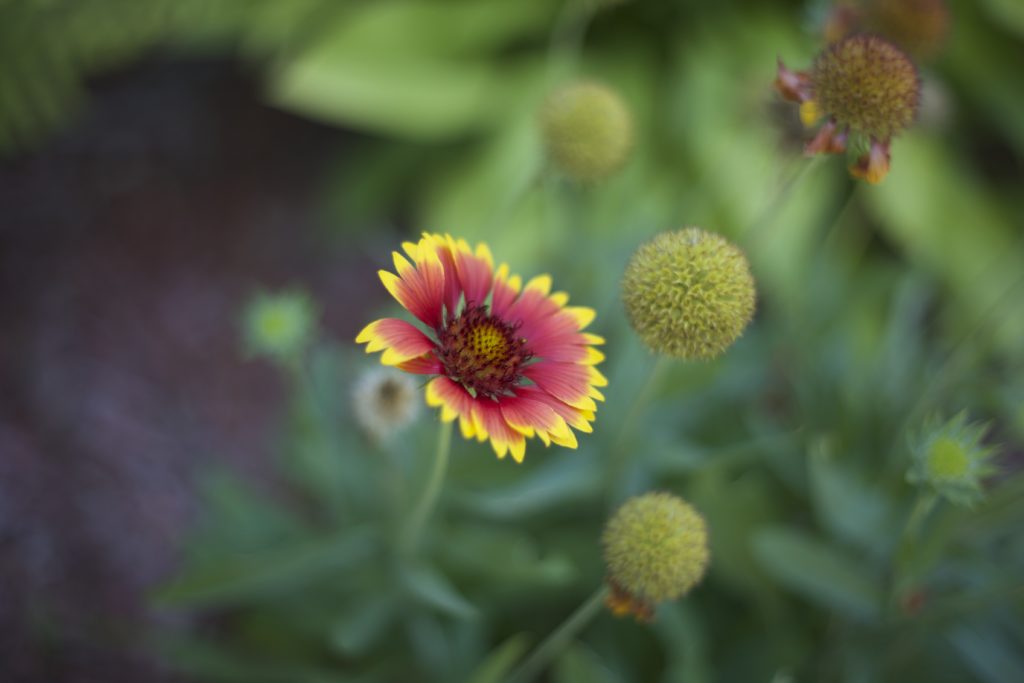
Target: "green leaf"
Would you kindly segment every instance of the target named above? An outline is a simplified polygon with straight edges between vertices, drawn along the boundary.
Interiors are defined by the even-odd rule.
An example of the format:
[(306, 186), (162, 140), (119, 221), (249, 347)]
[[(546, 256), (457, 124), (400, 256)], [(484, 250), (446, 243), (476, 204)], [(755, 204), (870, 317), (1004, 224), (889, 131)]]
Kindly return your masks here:
[(412, 596), (424, 604), (441, 613), (460, 619), (473, 619), (479, 616), (479, 610), (463, 596), (458, 591), (443, 575), (428, 567), (420, 567), (407, 570), (403, 575), (404, 584)]
[(1012, 642), (1009, 636), (991, 624), (981, 625), (963, 624), (953, 629), (948, 638), (963, 661), (979, 679), (988, 683), (1005, 683), (1009, 681), (1024, 681), (1024, 643)]
[(222, 556), (186, 572), (180, 577), (156, 591), (154, 598), (159, 606), (192, 607), (221, 606), (297, 589), (307, 583), (328, 573), (337, 573), (365, 561), (376, 548), (375, 534), (367, 528), (357, 528), (342, 534), (299, 543), (286, 544), (248, 553), (225, 552)]
[(853, 620), (870, 621), (879, 617), (883, 601), (881, 588), (858, 567), (857, 560), (818, 540), (787, 528), (775, 527), (762, 530), (753, 539), (754, 554), (761, 566), (777, 580), (792, 590), (824, 608), (837, 611)]
[(519, 633), (509, 638), (489, 653), (486, 657), (467, 679), (467, 683), (501, 683), (523, 655), (527, 652), (530, 644), (530, 637), (523, 633)]
[(330, 642), (340, 652), (349, 656), (362, 654), (384, 634), (396, 613), (396, 600), (388, 596), (377, 595), (358, 603), (347, 610), (331, 629)]
[(570, 644), (555, 662), (553, 669), (553, 680), (557, 683), (611, 683), (618, 680), (594, 652), (577, 642)]
[(874, 556), (884, 553), (894, 540), (892, 511), (887, 499), (876, 489), (869, 487), (847, 467), (838, 462), (833, 443), (825, 436), (812, 441), (808, 462), (811, 490), (816, 512), (823, 525), (839, 538), (856, 544), (864, 550)]

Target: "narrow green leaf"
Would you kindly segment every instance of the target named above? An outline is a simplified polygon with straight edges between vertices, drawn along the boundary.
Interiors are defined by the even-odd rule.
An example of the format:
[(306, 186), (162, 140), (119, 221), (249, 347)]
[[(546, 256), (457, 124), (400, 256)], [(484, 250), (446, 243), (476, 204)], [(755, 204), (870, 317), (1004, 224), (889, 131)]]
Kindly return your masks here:
[(467, 683), (501, 683), (519, 660), (526, 652), (530, 644), (530, 638), (526, 634), (520, 633), (509, 638), (489, 653), (483, 661), (473, 672), (468, 679)]
[(777, 580), (792, 590), (824, 608), (836, 611), (852, 619), (868, 621), (878, 618), (883, 602), (882, 593), (878, 585), (858, 567), (857, 560), (818, 540), (787, 528), (776, 527), (764, 529), (756, 534), (753, 540), (754, 553), (761, 566)]

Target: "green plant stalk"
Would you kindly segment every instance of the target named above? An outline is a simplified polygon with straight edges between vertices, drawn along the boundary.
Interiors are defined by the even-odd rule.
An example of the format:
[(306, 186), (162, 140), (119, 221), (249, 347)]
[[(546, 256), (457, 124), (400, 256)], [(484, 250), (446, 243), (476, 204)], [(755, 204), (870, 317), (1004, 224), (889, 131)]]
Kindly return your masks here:
[(441, 491), (449, 459), (452, 434), (454, 422), (446, 422), (442, 421), (439, 426), (438, 439), (433, 464), (425, 487), (413, 510), (400, 541), (400, 547), (403, 554), (408, 557), (414, 554), (424, 527), (435, 507)]
[(937, 494), (933, 492), (921, 492), (918, 496), (909, 516), (903, 532), (896, 556), (890, 596), (890, 600), (893, 605), (898, 603), (901, 593), (907, 586), (917, 580), (916, 570), (913, 566), (913, 557), (916, 551), (916, 547), (926, 519), (934, 508), (938, 500)]
[(622, 481), (624, 472), (628, 464), (630, 455), (636, 451), (625, 447), (640, 415), (660, 382), (661, 378), (672, 359), (663, 355), (659, 355), (651, 369), (646, 380), (638, 393), (621, 425), (617, 436), (612, 442), (605, 482), (610, 498), (615, 498), (613, 489), (617, 483)]
[(581, 630), (587, 626), (602, 609), (609, 590), (607, 585), (603, 585), (589, 597), (557, 628), (546, 637), (508, 678), (506, 683), (529, 683), (550, 663)]

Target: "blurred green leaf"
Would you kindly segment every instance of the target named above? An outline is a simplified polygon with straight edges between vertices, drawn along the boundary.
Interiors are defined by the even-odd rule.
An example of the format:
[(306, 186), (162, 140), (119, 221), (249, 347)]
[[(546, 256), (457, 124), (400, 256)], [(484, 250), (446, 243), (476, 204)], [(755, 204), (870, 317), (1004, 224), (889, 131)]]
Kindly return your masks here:
[(577, 642), (570, 644), (554, 662), (552, 679), (557, 683), (613, 683), (619, 680), (600, 660), (596, 653)]
[(1024, 642), (1012, 642), (1007, 634), (990, 624), (964, 624), (953, 629), (949, 636), (950, 641), (964, 662), (979, 679), (988, 683), (1001, 683), (1024, 680)]
[(397, 602), (390, 596), (373, 595), (372, 597), (365, 596), (345, 611), (337, 620), (330, 633), (330, 641), (332, 645), (347, 656), (357, 656), (362, 654), (385, 634), (396, 614)]
[(489, 653), (486, 657), (467, 679), (467, 683), (501, 683), (523, 655), (528, 651), (530, 643), (530, 636), (521, 633), (510, 637)]
[(154, 597), (158, 605), (180, 607), (201, 607), (220, 606), (296, 589), (308, 582), (323, 575), (342, 571), (368, 559), (377, 545), (374, 533), (367, 528), (355, 528), (341, 534), (299, 543), (281, 545), (247, 553), (225, 553), (214, 562), (188, 570), (173, 581), (157, 590)]
[(444, 575), (429, 567), (408, 568), (403, 574), (403, 581), (410, 594), (425, 605), (442, 613), (457, 619), (473, 619), (479, 616), (479, 610), (462, 595), (458, 591)]
[(870, 556), (884, 555), (895, 541), (890, 532), (895, 523), (893, 512), (886, 498), (878, 489), (867, 485), (851, 471), (850, 467), (839, 462), (833, 441), (826, 437), (821, 437), (812, 441), (809, 447), (808, 463), (812, 496), (817, 514), (823, 525), (839, 539), (856, 544)]
[(784, 527), (771, 527), (758, 532), (753, 539), (754, 553), (760, 565), (782, 584), (815, 603), (856, 620), (867, 621), (878, 619), (883, 603), (882, 589), (859, 566), (857, 560), (816, 539)]

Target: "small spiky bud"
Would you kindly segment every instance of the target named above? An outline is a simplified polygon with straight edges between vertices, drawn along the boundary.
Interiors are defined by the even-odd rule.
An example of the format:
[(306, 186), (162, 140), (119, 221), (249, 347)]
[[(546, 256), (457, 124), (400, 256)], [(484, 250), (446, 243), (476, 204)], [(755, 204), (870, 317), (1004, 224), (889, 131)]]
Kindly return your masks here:
[(982, 442), (988, 429), (987, 425), (973, 424), (968, 423), (966, 413), (962, 412), (944, 424), (936, 419), (927, 422), (919, 434), (912, 437), (911, 450), (913, 462), (907, 475), (908, 481), (917, 485), (928, 486), (954, 504), (972, 506), (983, 497), (982, 480), (995, 471), (990, 461), (995, 452), (995, 448), (983, 446)]
[(919, 82), (916, 68), (909, 58), (894, 45), (876, 36), (858, 35), (843, 40), (828, 47), (817, 57), (811, 72), (812, 90), (820, 110), (829, 114), (841, 129), (845, 128), (879, 140), (889, 140), (910, 125), (914, 120), (919, 102)]
[(563, 87), (550, 95), (540, 112), (540, 125), (549, 157), (556, 166), (569, 177), (579, 182), (590, 183), (602, 180), (614, 173), (624, 164), (632, 147), (632, 119), (628, 109), (618, 94), (606, 86), (591, 82), (580, 82)]
[(274, 294), (262, 293), (256, 295), (247, 305), (244, 312), (244, 329), (245, 343), (249, 354), (282, 360), (293, 358), (305, 348), (311, 339), (317, 313), (314, 305), (308, 296), (303, 292), (286, 291)]
[(638, 249), (629, 262), (622, 283), (623, 300), (629, 321), (646, 345), (656, 352), (683, 359), (711, 359), (721, 354), (739, 337), (753, 316), (756, 296), (754, 281), (746, 258), (742, 251), (722, 237), (695, 227), (688, 227), (680, 230), (661, 233)]
[(709, 561), (706, 524), (701, 515), (683, 500), (669, 493), (647, 493), (629, 500), (618, 509), (606, 525), (602, 538), (609, 583), (612, 590), (607, 605), (618, 615), (631, 613), (643, 620), (649, 619), (658, 603), (676, 599), (686, 593), (702, 579)]
[(363, 373), (354, 385), (352, 397), (354, 411), (358, 422), (372, 440), (376, 442), (382, 442), (405, 429), (414, 421), (420, 410), (419, 390), (415, 381), (409, 374), (396, 372), (387, 368), (374, 368)]

